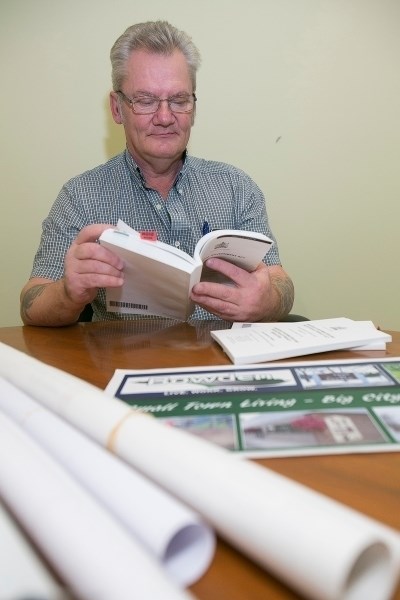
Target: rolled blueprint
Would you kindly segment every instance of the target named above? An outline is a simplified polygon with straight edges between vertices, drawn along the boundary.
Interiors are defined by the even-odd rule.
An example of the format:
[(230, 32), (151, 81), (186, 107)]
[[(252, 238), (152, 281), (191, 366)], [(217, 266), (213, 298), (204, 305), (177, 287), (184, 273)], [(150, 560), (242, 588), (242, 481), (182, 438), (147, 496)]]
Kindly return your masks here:
[(21, 525), (35, 542), (76, 597), (86, 600), (131, 600), (135, 598), (150, 600), (188, 600), (193, 597), (174, 585), (161, 567), (121, 526), (115, 519), (69, 476), (65, 470), (4, 414), (0, 412), (0, 494)]
[(6, 509), (0, 503), (0, 599), (5, 600), (28, 598), (35, 598), (45, 600), (68, 600), (69, 595), (62, 589), (25, 536)]
[(202, 576), (212, 560), (215, 548), (215, 536), (213, 530), (202, 521), (200, 517), (181, 502), (127, 464), (104, 449), (65, 421), (4, 379), (0, 379), (0, 409), (15, 421), (55, 459), (67, 469), (78, 481), (110, 510), (148, 549), (161, 562), (175, 581), (184, 586), (190, 586)]
[(389, 600), (398, 580), (400, 565), (400, 538), (397, 532), (341, 504), (254, 463), (238, 460), (230, 452), (180, 430), (169, 427), (147, 415), (136, 412), (121, 401), (110, 397), (93, 386), (2, 344), (0, 348), (0, 373), (39, 401), (180, 498), (202, 514), (226, 539), (258, 563), (306, 597), (317, 600)]

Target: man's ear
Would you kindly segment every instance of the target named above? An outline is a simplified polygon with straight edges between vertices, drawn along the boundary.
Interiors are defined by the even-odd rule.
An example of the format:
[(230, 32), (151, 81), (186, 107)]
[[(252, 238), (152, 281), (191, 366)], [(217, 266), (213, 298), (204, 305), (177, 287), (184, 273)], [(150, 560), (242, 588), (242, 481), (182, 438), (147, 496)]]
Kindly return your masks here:
[(113, 119), (117, 124), (123, 124), (123, 120), (122, 109), (120, 99), (117, 93), (111, 90), (110, 95), (110, 107)]

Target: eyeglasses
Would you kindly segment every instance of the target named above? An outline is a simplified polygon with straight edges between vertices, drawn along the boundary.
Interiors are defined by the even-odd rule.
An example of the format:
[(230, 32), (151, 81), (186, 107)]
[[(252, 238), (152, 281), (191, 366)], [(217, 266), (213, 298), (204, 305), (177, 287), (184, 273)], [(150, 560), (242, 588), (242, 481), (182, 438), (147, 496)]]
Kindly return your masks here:
[(168, 97), (170, 98), (161, 98), (150, 95), (141, 95), (131, 98), (127, 97), (121, 90), (117, 90), (117, 92), (130, 106), (134, 113), (143, 115), (156, 113), (159, 109), (161, 102), (167, 102), (170, 111), (174, 113), (189, 113), (193, 111), (197, 99), (195, 94), (184, 94)]

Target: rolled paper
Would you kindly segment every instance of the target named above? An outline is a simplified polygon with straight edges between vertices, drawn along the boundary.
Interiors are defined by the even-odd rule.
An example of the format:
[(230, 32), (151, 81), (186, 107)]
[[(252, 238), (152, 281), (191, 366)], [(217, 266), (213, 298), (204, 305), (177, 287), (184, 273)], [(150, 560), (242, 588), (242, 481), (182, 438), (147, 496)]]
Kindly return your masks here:
[(116, 457), (6, 380), (2, 379), (0, 383), (0, 409), (16, 422), (54, 458), (68, 470), (78, 481), (110, 510), (148, 549), (164, 566), (175, 581), (183, 586), (190, 586), (203, 575), (212, 560), (215, 548), (215, 535), (211, 527), (185, 505), (123, 461)]
[(67, 600), (67, 591), (62, 589), (40, 557), (7, 510), (0, 503), (0, 599), (7, 600), (27, 598), (35, 598), (43, 600)]
[(3, 344), (0, 348), (0, 370), (3, 375), (42, 403), (170, 491), (205, 517), (225, 539), (307, 598), (318, 600), (389, 600), (399, 577), (400, 563), (400, 536), (397, 532), (339, 503), (254, 463), (239, 460), (228, 451), (181, 430), (170, 427), (145, 414), (137, 413), (120, 400), (110, 397), (95, 387), (57, 369), (50, 367)]
[(159, 564), (127, 533), (119, 523), (31, 438), (4, 414), (0, 412), (0, 495), (30, 537), (34, 541), (75, 596), (87, 600), (129, 600), (136, 598), (151, 600), (188, 600), (194, 597), (173, 584)]

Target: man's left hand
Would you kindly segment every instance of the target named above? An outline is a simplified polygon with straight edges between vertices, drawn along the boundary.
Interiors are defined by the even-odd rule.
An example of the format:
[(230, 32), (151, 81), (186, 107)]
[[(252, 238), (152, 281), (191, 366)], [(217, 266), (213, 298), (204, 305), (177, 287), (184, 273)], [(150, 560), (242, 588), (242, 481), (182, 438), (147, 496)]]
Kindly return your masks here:
[(191, 299), (203, 308), (224, 320), (243, 322), (254, 322), (262, 320), (268, 320), (272, 321), (279, 320), (283, 315), (282, 297), (279, 292), (280, 286), (275, 286), (275, 281), (280, 279), (289, 280), (292, 289), (291, 282), (282, 267), (278, 265), (268, 266), (262, 263), (251, 273), (228, 262), (217, 258), (213, 258), (206, 261), (206, 266), (225, 275), (232, 281), (232, 285), (227, 285), (203, 281), (195, 285), (192, 290)]

